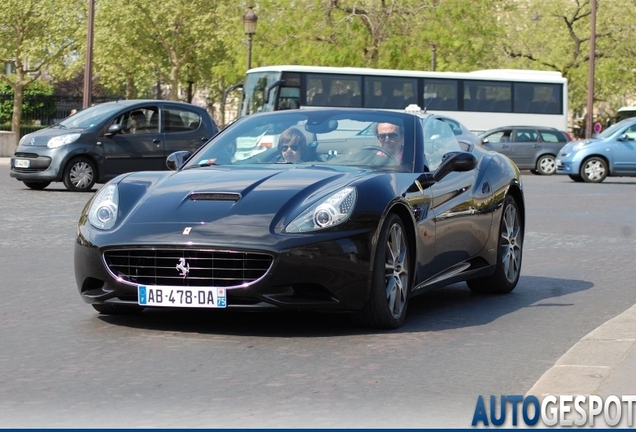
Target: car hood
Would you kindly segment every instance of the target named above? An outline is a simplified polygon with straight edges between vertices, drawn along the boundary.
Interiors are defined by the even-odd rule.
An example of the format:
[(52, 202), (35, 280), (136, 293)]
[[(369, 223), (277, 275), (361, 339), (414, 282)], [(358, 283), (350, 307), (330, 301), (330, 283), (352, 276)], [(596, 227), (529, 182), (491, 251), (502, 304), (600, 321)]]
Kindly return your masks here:
[(206, 224), (238, 225), (247, 227), (268, 226), (281, 223), (287, 224), (301, 211), (314, 202), (329, 193), (343, 187), (363, 174), (362, 170), (337, 171), (307, 167), (280, 170), (272, 169), (241, 169), (205, 168), (186, 170), (170, 174), (153, 173), (161, 177), (151, 179), (152, 173), (135, 173), (125, 178), (119, 185), (120, 211), (127, 214), (125, 224)]
[(20, 141), (20, 145), (23, 146), (45, 147), (50, 139), (54, 137), (68, 134), (79, 133), (83, 132), (83, 129), (69, 129), (58, 127), (51, 127), (43, 129), (27, 134)]
[(593, 148), (599, 145), (606, 145), (606, 140), (595, 138), (588, 138), (590, 139), (585, 139), (573, 141), (569, 142), (561, 148), (560, 153), (568, 153), (574, 151), (578, 151), (585, 148)]

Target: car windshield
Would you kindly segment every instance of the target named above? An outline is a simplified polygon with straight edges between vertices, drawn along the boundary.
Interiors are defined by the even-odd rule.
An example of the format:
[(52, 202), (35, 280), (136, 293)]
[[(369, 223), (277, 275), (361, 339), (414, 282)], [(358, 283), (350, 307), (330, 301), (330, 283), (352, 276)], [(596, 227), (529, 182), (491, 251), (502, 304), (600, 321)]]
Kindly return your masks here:
[(193, 156), (184, 169), (220, 165), (245, 166), (252, 164), (302, 164), (306, 165), (351, 166), (370, 168), (384, 168), (407, 171), (412, 171), (415, 126), (414, 115), (400, 113), (364, 110), (298, 110), (246, 116), (227, 128)]
[(606, 129), (596, 136), (598, 138), (602, 139), (610, 137), (620, 130), (624, 128), (628, 125), (632, 123), (632, 119), (627, 119), (617, 123)]
[(108, 103), (104, 104), (100, 104), (90, 107), (75, 114), (63, 120), (59, 124), (59, 126), (69, 129), (84, 129), (89, 128), (101, 122), (123, 108), (121, 104), (113, 104)]

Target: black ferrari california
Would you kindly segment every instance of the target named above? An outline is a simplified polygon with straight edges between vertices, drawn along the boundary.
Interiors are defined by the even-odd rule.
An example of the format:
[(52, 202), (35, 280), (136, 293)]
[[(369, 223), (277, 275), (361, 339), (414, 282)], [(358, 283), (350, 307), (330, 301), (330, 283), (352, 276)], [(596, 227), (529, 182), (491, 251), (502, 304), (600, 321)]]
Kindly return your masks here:
[(78, 224), (74, 261), (76, 281), (82, 299), (103, 314), (135, 313), (147, 308), (270, 308), (351, 312), (365, 325), (380, 328), (398, 328), (404, 321), (409, 298), (432, 289), (465, 280), (472, 291), (482, 293), (509, 293), (518, 284), (521, 268), (525, 213), (523, 189), (519, 169), (503, 155), (458, 141), (448, 125), (426, 113), (355, 109), (321, 109), (317, 108), (256, 114), (239, 119), (194, 153), (175, 152), (166, 160), (171, 171), (147, 171), (123, 174), (104, 185), (85, 206)]

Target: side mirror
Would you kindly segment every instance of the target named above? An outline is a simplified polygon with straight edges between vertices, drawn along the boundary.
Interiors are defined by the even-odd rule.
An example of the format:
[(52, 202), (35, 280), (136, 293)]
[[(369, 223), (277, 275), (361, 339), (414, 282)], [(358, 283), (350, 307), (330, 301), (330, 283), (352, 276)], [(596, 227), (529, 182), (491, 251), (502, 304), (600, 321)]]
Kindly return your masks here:
[(489, 143), (489, 139), (488, 138), (484, 138), (482, 141), (482, 144)]
[(464, 152), (449, 152), (444, 155), (441, 163), (438, 168), (433, 174), (433, 178), (436, 183), (452, 172), (463, 172), (473, 170), (477, 165), (477, 159), (472, 153)]
[(629, 141), (630, 139), (628, 135), (626, 134), (622, 134), (616, 139), (619, 141)]
[(115, 135), (122, 132), (123, 128), (124, 127), (120, 124), (112, 124), (108, 129), (106, 134), (104, 135), (109, 136)]
[(181, 168), (190, 157), (192, 153), (185, 151), (178, 151), (169, 155), (166, 161), (166, 165), (169, 170), (175, 171)]

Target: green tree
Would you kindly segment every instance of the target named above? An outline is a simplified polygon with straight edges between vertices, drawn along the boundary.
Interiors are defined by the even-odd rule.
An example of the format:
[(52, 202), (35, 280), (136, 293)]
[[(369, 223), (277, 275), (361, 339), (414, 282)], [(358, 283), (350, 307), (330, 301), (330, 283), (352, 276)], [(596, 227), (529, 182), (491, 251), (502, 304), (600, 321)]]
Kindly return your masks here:
[[(522, 68), (533, 68), (558, 71), (569, 80), (570, 108), (580, 113), (586, 105), (588, 76), (590, 56), (591, 18), (591, 0), (555, 0), (548, 2), (538, 0), (514, 1), (510, 0), (506, 9), (500, 18), (507, 23), (507, 34), (501, 45), (508, 59), (507, 65)], [(633, 82), (634, 77), (629, 66), (634, 64), (633, 57), (629, 58), (624, 56), (633, 45), (634, 27), (632, 23), (633, 11), (636, 4), (633, 0), (597, 0), (595, 66), (595, 100), (611, 100), (625, 82)]]
[(82, 35), (82, 27), (86, 9), (86, 2), (81, 0), (4, 0), (0, 13), (0, 57), (9, 63), (14, 73), (8, 75), (0, 74), (0, 80), (10, 86), (14, 94), (13, 112), (10, 129), (18, 135), (23, 107), (24, 89), (50, 68), (71, 61), (68, 57), (73, 51)]

